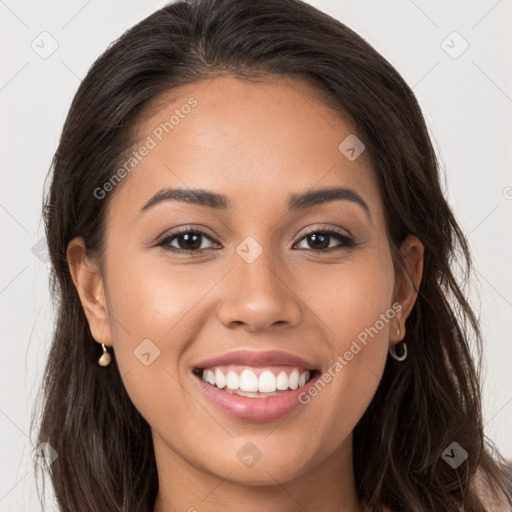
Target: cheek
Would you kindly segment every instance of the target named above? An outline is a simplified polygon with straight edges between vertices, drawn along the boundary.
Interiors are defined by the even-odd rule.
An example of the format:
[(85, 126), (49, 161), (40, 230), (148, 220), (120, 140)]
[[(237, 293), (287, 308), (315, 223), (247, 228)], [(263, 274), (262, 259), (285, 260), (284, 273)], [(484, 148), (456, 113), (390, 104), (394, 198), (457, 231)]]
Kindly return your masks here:
[(391, 260), (382, 260), (375, 258), (372, 262), (365, 260), (353, 261), (340, 269), (335, 280), (332, 274), (316, 276), (315, 287), (311, 287), (306, 301), (322, 321), (322, 329), (329, 344), (330, 359), (318, 382), (302, 400), (319, 414), (327, 406), (329, 411), (325, 416), (324, 430), (331, 433), (330, 441), (333, 448), (353, 429), (369, 404), (378, 386), (386, 363), (390, 330), (396, 325), (396, 314), (399, 306), (392, 307), (394, 276)]
[(163, 259), (136, 256), (132, 259), (127, 257), (117, 260), (109, 274), (108, 286), (113, 318), (112, 326), (115, 332), (114, 338), (115, 348), (122, 351), (132, 348), (146, 338), (153, 339), (162, 349), (172, 341), (171, 348), (176, 347), (181, 337), (176, 336), (176, 331), (190, 324), (190, 314), (197, 306), (207, 290), (213, 286), (218, 279), (204, 267), (188, 265), (171, 265)]
[[(311, 265), (303, 275), (294, 291), (320, 322), (333, 350), (337, 353), (344, 351), (347, 343), (366, 329), (374, 325), (391, 306), (394, 287), (394, 274), (391, 258), (387, 256), (385, 251), (372, 250), (346, 259), (343, 263), (334, 265)], [(389, 321), (383, 326), (379, 321), (378, 330), (387, 332)], [(389, 313), (394, 316), (394, 309)]]
[(212, 288), (216, 281), (210, 273), (196, 271), (189, 266), (188, 271), (160, 263), (149, 263), (137, 257), (131, 259), (126, 255), (117, 259), (108, 274), (109, 307), (111, 311), (111, 326), (115, 356), (128, 393), (135, 405), (144, 416), (157, 406), (157, 398), (165, 389), (165, 395), (177, 397), (182, 391), (177, 379), (180, 358), (187, 348), (190, 342), (199, 336), (201, 323), (196, 316), (202, 311), (198, 306), (207, 289)]

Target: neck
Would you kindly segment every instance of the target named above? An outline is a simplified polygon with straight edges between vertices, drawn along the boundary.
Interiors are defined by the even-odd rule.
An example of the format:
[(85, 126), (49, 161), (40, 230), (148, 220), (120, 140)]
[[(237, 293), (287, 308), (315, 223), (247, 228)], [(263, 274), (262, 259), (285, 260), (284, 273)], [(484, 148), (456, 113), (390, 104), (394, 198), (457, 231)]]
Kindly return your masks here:
[(191, 464), (170, 448), (161, 437), (153, 433), (153, 437), (159, 480), (159, 490), (155, 503), (154, 512), (173, 512), (177, 511), (200, 512), (227, 512), (243, 510), (247, 512), (295, 512), (299, 510), (317, 510), (321, 508), (322, 512), (359, 512), (360, 508), (357, 497), (353, 472), (352, 455), (352, 437), (347, 438), (338, 450), (327, 457), (320, 457), (316, 464), (312, 462), (301, 472), (296, 474), (292, 479), (280, 480), (279, 475), (273, 475), (270, 469), (265, 470), (257, 483), (234, 481), (233, 477), (234, 471), (228, 472), (224, 478), (215, 475), (195, 465)]

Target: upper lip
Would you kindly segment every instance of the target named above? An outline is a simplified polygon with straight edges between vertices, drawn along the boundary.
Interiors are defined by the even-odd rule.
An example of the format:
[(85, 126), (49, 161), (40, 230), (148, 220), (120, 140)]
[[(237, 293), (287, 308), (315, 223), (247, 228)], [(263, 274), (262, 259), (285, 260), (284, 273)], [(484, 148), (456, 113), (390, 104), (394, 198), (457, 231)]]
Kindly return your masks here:
[(299, 357), (285, 352), (276, 350), (263, 351), (241, 350), (236, 350), (198, 363), (195, 367), (202, 369), (212, 367), (232, 364), (236, 364), (250, 366), (279, 366), (284, 365), (297, 367), (305, 369), (314, 370), (316, 365)]

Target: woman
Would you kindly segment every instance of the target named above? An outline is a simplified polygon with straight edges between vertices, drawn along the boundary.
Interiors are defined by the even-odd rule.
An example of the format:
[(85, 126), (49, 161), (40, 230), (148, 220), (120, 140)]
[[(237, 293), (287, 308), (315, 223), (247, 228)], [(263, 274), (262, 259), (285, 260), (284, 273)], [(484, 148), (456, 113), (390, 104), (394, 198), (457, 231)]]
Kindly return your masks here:
[(56, 329), (45, 376), (43, 417), (38, 438), (58, 454), (50, 467), (53, 486), (62, 511), (254, 511), (441, 511), (507, 510), (511, 503), (504, 461), (484, 438), (477, 365), (470, 355), (471, 343), (481, 344), (478, 323), (449, 265), (454, 254), (470, 268), (468, 245), (440, 189), (437, 163), (420, 108), (409, 87), (387, 61), (345, 25), (298, 0), (197, 0), (167, 5), (127, 32), (94, 63), (74, 98), (53, 163), (53, 173), (44, 213), (53, 269), (53, 291), (60, 300)]

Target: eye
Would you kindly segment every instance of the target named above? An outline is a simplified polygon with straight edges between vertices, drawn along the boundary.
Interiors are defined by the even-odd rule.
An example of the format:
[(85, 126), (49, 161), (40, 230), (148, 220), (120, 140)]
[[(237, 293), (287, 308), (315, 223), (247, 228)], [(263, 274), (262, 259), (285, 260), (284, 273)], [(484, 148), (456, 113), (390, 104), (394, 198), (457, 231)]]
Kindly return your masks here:
[[(163, 247), (167, 250), (178, 253), (188, 253), (201, 252), (208, 249), (204, 247), (202, 242), (206, 239), (212, 241), (213, 239), (201, 231), (185, 228), (165, 236), (157, 245)], [(175, 242), (178, 247), (171, 245)]]
[[(312, 247), (304, 249), (316, 252), (330, 252), (333, 250), (345, 248), (353, 248), (356, 244), (352, 238), (345, 232), (337, 228), (322, 229), (314, 228), (308, 231), (305, 236), (300, 239), (302, 240), (306, 240)], [(338, 243), (342, 246), (337, 248), (330, 245), (331, 239), (336, 239), (341, 243)]]
[[(216, 243), (213, 238), (202, 231), (192, 229), (187, 227), (169, 234), (156, 245), (175, 253), (199, 253), (216, 247), (204, 247), (203, 243), (206, 239), (212, 242), (219, 248), (220, 244)], [(315, 252), (329, 252), (344, 248), (346, 249), (354, 247), (356, 243), (344, 230), (332, 228), (324, 229), (312, 228), (298, 241), (306, 240), (310, 247), (302, 247), (302, 249)], [(330, 245), (333, 239), (339, 240), (338, 247)]]

